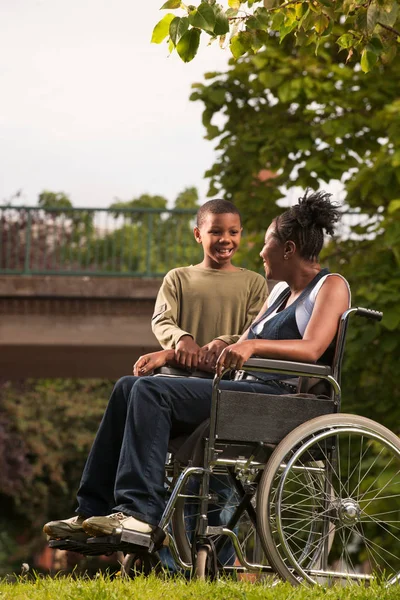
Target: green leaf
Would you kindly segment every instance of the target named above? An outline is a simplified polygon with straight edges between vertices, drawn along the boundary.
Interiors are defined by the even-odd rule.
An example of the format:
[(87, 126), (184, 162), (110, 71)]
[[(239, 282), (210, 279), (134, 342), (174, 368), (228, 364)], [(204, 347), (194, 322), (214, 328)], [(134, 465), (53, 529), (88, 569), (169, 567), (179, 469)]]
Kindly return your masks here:
[(400, 210), (400, 199), (395, 199), (390, 202), (388, 208), (388, 213), (391, 214), (392, 214), (397, 211)]
[(188, 17), (175, 17), (171, 23), (169, 29), (169, 33), (171, 40), (175, 46), (188, 29), (189, 25), (189, 21)]
[(151, 39), (151, 43), (155, 43), (159, 44), (168, 36), (169, 32), (169, 28), (172, 21), (176, 18), (174, 14), (168, 13), (158, 22), (154, 28)]
[(295, 19), (293, 22), (288, 25), (284, 25), (280, 27), (279, 31), (280, 37), (280, 42), (282, 42), (286, 36), (290, 33), (298, 26), (298, 23)]
[(267, 32), (259, 29), (251, 31), (252, 37), (252, 41), (251, 46), (253, 51), (256, 52), (261, 48), (267, 44), (268, 40), (269, 37)]
[(178, 43), (176, 47), (178, 53), (181, 59), (185, 62), (189, 62), (193, 59), (197, 52), (199, 46), (200, 38), (201, 31), (196, 28), (192, 28), (184, 34)]
[(241, 4), (241, 0), (228, 0), (228, 5), (233, 9), (237, 10), (239, 9)]
[(264, 28), (264, 26), (256, 17), (252, 16), (246, 20), (246, 28), (250, 30), (253, 29), (260, 29)]
[(225, 90), (223, 89), (211, 89), (209, 92), (208, 97), (211, 101), (213, 103), (219, 106), (222, 105), (225, 99)]
[(365, 31), (367, 28), (367, 10), (364, 8), (359, 8), (357, 11), (356, 15), (355, 24), (355, 28), (361, 31)]
[(167, 0), (164, 5), (160, 8), (160, 10), (169, 9), (175, 9), (180, 8), (181, 4), (181, 0)]
[(376, 4), (375, 2), (370, 2), (372, 3), (368, 6), (367, 13), (367, 31), (368, 33), (372, 33), (377, 23), (379, 14), (379, 8)]
[(247, 52), (252, 49), (252, 34), (247, 31), (241, 31), (236, 35), (231, 38), (230, 44), (230, 48), (233, 55), (236, 60)]
[[(254, 11), (254, 15), (261, 24), (265, 27), (269, 25), (271, 18), (270, 14), (267, 10), (267, 9), (263, 7), (259, 7)], [(265, 4), (265, 0), (264, 0), (264, 4)]]
[(271, 25), (271, 29), (275, 30), (276, 31), (280, 30), (280, 28), (284, 20), (284, 15), (280, 12), (276, 12), (273, 17)]
[(361, 54), (361, 68), (364, 73), (366, 73), (370, 71), (375, 65), (378, 59), (378, 57), (375, 51), (371, 51), (371, 50), (368, 46), (363, 49), (363, 50)]
[(212, 7), (206, 2), (202, 2), (196, 10), (192, 11), (189, 15), (189, 21), (192, 26), (197, 28), (202, 29), (208, 32), (213, 33), (216, 22), (216, 16)]
[(400, 312), (396, 306), (392, 308), (386, 308), (384, 312), (382, 323), (384, 327), (390, 331), (394, 331), (399, 326), (400, 322)]
[(397, 2), (393, 2), (393, 4), (389, 4), (386, 8), (382, 8), (379, 13), (378, 21), (382, 24), (391, 27), (395, 25), (398, 16), (399, 10), (399, 6)]
[(296, 3), (295, 6), (296, 17), (299, 21), (302, 18), (309, 9), (307, 3), (305, 2), (298, 2), (300, 3)]
[(321, 13), (315, 18), (314, 25), (315, 29), (318, 34), (322, 34), (325, 31), (329, 24), (329, 20), (327, 16), (325, 14)]
[(216, 35), (224, 35), (229, 32), (229, 21), (227, 16), (225, 12), (219, 5), (215, 5), (214, 10), (216, 19), (213, 33)]
[(282, 83), (283, 76), (273, 72), (269, 70), (265, 70), (259, 73), (259, 79), (262, 84), (265, 88), (272, 89), (278, 86)]
[(337, 43), (340, 47), (340, 48), (345, 49), (352, 47), (353, 47), (355, 38), (352, 34), (344, 34), (338, 38)]
[(279, 86), (278, 91), (278, 96), (280, 101), (284, 103), (291, 102), (296, 99), (299, 94), (301, 90), (301, 79), (297, 79), (293, 80), (286, 81), (281, 85)]

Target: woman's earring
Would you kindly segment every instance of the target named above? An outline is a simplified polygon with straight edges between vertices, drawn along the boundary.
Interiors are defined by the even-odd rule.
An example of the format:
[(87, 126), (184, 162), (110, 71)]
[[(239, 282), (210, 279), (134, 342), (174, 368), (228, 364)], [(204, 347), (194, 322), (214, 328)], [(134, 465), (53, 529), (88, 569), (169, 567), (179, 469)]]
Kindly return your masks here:
[(283, 258), (286, 260), (288, 259), (288, 256), (286, 255), (285, 254)]

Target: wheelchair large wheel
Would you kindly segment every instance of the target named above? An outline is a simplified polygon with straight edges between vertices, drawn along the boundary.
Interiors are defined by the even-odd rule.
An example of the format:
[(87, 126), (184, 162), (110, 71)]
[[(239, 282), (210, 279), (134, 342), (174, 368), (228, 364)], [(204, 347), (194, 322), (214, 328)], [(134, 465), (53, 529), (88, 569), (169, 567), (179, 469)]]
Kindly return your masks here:
[(400, 440), (395, 434), (372, 420), (355, 415), (335, 414), (316, 418), (296, 428), (277, 446), (268, 463), (259, 485), (257, 511), (261, 537), (265, 551), (272, 565), (283, 578), (294, 584), (306, 582), (328, 584), (339, 581), (342, 585), (357, 582), (383, 581), (389, 585), (400, 581)]
[[(240, 492), (233, 483), (236, 477), (227, 471), (219, 474), (213, 474), (210, 478), (208, 520), (209, 526), (229, 526), (237, 535), (241, 549), (245, 557), (250, 563), (263, 565), (267, 564), (265, 556), (259, 537), (256, 533), (255, 526), (256, 517), (255, 502), (256, 484), (252, 490), (247, 489), (249, 504), (247, 508), (241, 504), (241, 496)], [(189, 480), (184, 493), (186, 497), (178, 499), (172, 519), (173, 534), (180, 555), (187, 564), (192, 564), (192, 544), (198, 517), (200, 513), (200, 501), (196, 496), (199, 492), (200, 482), (198, 476), (191, 476)], [(212, 540), (216, 549), (219, 569), (227, 573), (240, 566), (231, 540), (226, 536), (212, 535)], [(193, 499), (189, 498), (193, 494)]]

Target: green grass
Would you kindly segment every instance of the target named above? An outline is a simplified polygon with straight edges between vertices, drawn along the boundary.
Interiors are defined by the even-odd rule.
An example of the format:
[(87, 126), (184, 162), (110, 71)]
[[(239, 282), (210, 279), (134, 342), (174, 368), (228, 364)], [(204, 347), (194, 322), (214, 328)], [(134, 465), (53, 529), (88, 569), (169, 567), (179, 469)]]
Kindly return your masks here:
[(40, 577), (28, 579), (19, 578), (15, 583), (0, 582), (0, 600), (144, 600), (273, 600), (346, 600), (389, 600), (400, 599), (400, 585), (387, 589), (375, 586), (367, 588), (357, 586), (325, 588), (292, 587), (286, 583), (279, 583), (272, 588), (266, 583), (235, 582), (230, 580), (222, 580), (212, 583), (198, 581), (186, 582), (183, 578), (169, 579), (161, 579), (154, 576), (147, 577), (139, 577), (134, 580), (126, 580), (117, 577), (113, 580), (101, 575), (94, 579), (67, 577)]

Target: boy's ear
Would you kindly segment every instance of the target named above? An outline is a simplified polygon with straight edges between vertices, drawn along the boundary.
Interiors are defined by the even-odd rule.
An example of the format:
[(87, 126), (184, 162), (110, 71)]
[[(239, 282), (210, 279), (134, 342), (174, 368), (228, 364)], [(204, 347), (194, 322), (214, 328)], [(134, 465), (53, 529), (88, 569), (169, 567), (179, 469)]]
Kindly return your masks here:
[(201, 234), (199, 229), (196, 225), (193, 230), (194, 236), (197, 243), (201, 244), (202, 240), (201, 239)]

